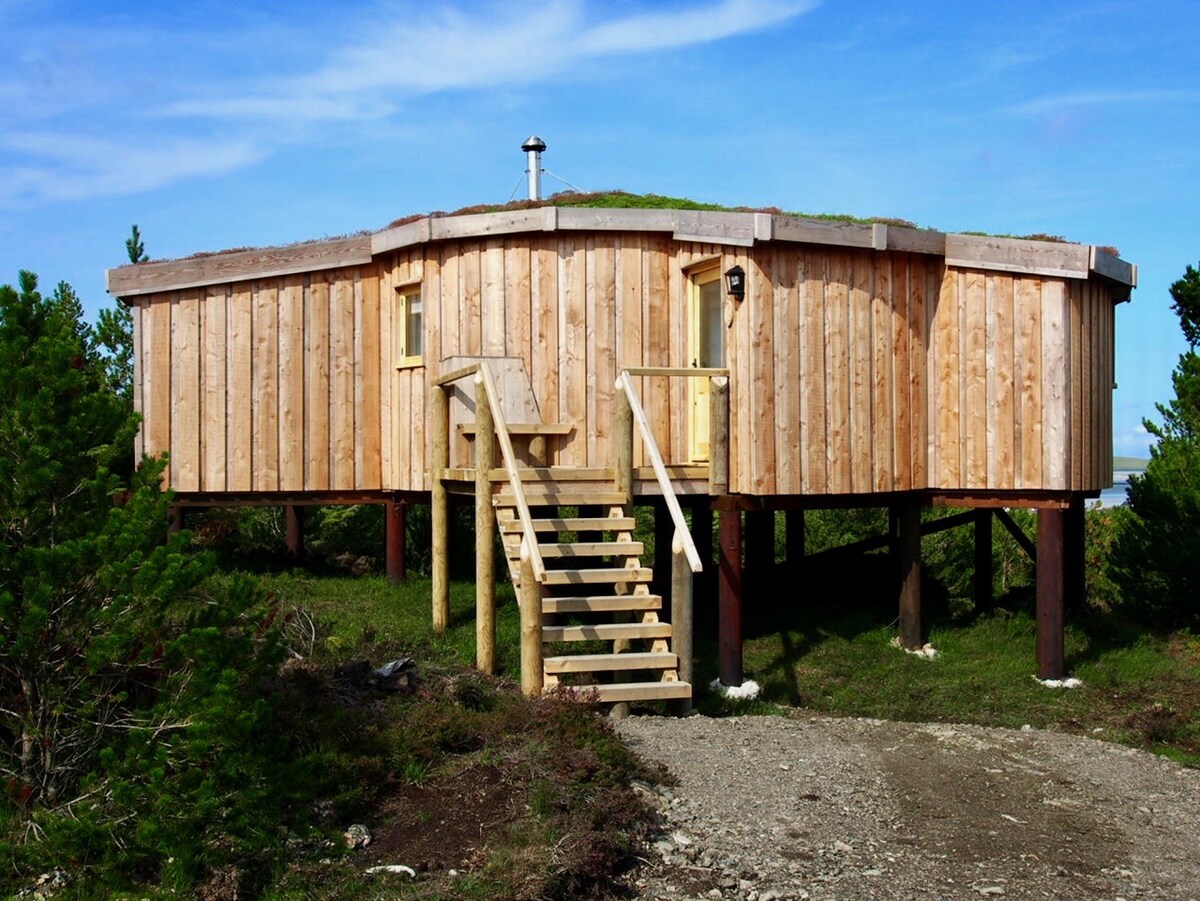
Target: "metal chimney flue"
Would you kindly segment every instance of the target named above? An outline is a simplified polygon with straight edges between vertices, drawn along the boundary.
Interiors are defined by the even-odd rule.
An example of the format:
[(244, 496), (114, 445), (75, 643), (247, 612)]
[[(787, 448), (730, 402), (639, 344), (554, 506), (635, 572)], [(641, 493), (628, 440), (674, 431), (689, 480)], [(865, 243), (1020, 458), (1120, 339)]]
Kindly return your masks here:
[(522, 144), (521, 149), (527, 153), (528, 199), (535, 201), (541, 200), (541, 153), (548, 147), (540, 137), (532, 135)]

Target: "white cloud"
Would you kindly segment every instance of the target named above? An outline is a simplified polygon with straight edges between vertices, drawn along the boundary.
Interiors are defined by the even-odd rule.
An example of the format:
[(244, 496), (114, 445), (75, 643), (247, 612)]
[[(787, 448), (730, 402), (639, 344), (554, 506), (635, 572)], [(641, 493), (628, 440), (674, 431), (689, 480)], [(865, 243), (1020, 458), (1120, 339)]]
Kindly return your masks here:
[(160, 187), (183, 178), (225, 173), (260, 160), (267, 154), (264, 149), (247, 140), (174, 138), (161, 141), (120, 142), (109, 139), (95, 139), (67, 133), (25, 132), (0, 136), (0, 148), (25, 161), (12, 166), (0, 186), (0, 204), (11, 204), (35, 200), (79, 200), (94, 197), (131, 193)]
[(1200, 100), (1200, 92), (1179, 90), (1159, 89), (1155, 90), (1096, 91), (1047, 95), (1029, 100), (1011, 107), (1010, 112), (1035, 115), (1058, 112), (1065, 109), (1085, 107), (1124, 105), (1142, 105), (1180, 103), (1194, 103)]
[(373, 27), (370, 36), (357, 36), (332, 53), (329, 60), (305, 76), (239, 89), (237, 97), (195, 98), (164, 106), (164, 114), (209, 117), (247, 116), (316, 121), (382, 117), (391, 111), (389, 100), (455, 89), (493, 88), (539, 81), (553, 76), (585, 60), (702, 44), (780, 24), (816, 6), (816, 0), (723, 0), (700, 7), (686, 6), (665, 12), (637, 13), (593, 23), (583, 0), (544, 0), (540, 3), (502, 5), (488, 14), (446, 8), (423, 18), (401, 15)]
[[(341, 34), (297, 33), (295, 22), (255, 20), (250, 29), (265, 51), (255, 70), (237, 66), (246, 23), (227, 25), (229, 34), (171, 30), (162, 24), (126, 28), (116, 44), (106, 39), (114, 24), (77, 24), (0, 79), (0, 206), (114, 195), (149, 190), (192, 177), (228, 172), (261, 161), (285, 145), (320, 139), (324, 123), (386, 122), (415, 98), (449, 90), (494, 90), (580, 73), (580, 63), (702, 44), (778, 25), (814, 7), (817, 0), (711, 0), (704, 4), (646, 5), (653, 11), (616, 12), (597, 0), (532, 0), (526, 3), (496, 2), (479, 7), (377, 6), (358, 18), (371, 26)], [(48, 22), (28, 26), (26, 38), (54, 33)], [(331, 48), (320, 57), (312, 53), (317, 45)], [(128, 51), (144, 44), (145, 53)]]

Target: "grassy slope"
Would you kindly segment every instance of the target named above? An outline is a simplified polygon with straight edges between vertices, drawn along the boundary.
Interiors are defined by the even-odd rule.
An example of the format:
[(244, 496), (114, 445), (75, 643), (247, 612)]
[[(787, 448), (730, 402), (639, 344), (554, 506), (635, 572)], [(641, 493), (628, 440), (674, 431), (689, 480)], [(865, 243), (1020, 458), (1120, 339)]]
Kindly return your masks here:
[[(765, 604), (748, 599), (745, 652), (747, 676), (763, 683), (765, 700), (835, 714), (917, 721), (949, 721), (1013, 727), (1026, 725), (1083, 732), (1126, 744), (1148, 747), (1192, 765), (1200, 765), (1200, 639), (1184, 634), (1157, 636), (1122, 627), (1115, 619), (1074, 619), (1067, 632), (1068, 668), (1085, 686), (1074, 690), (1048, 690), (1033, 680), (1035, 625), (1029, 614), (1002, 611), (955, 626), (947, 616), (932, 619), (929, 638), (941, 655), (933, 661), (906, 655), (889, 645), (895, 633), (890, 610), (851, 603), (838, 604), (789, 592)], [(470, 664), (474, 651), (473, 585), (453, 584), (451, 627), (444, 636), (434, 636), (429, 625), (430, 584), (420, 579), (398, 588), (375, 576), (360, 579), (319, 577), (297, 573), (268, 576), (268, 585), (286, 599), (302, 605), (329, 622), (328, 641), (333, 646), (354, 645), (368, 631), (378, 640), (395, 639), (418, 654), (444, 663)], [(497, 648), (500, 674), (519, 679), (519, 617), (510, 586), (501, 584), (498, 601)], [(702, 598), (697, 609), (698, 680), (702, 685), (715, 676), (715, 625)]]

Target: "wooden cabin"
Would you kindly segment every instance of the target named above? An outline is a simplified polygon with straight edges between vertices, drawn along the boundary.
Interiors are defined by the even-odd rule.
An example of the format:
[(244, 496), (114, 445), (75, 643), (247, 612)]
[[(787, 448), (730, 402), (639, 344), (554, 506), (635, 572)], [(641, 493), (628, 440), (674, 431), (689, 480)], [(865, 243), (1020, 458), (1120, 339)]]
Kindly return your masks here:
[[(900, 595), (901, 637), (909, 647), (921, 641), (919, 585), (920, 508), (931, 504), (976, 508), (977, 534), (990, 535), (991, 513), (1010, 507), (1038, 507), (1039, 674), (1061, 677), (1063, 597), (1082, 590), (1082, 503), (1111, 483), (1115, 304), (1128, 298), (1137, 270), (1101, 248), (1060, 242), (950, 234), (889, 224), (816, 220), (772, 213), (519, 205), (499, 212), (420, 218), (362, 236), (124, 266), (108, 272), (108, 290), (131, 305), (135, 340), (134, 404), (143, 417), (136, 452), (171, 454), (165, 478), (183, 506), (231, 504), (433, 503), (435, 531), (434, 624), (446, 622), (446, 499), (457, 492), (475, 495), (479, 548), (489, 551), (499, 528), (526, 617), (529, 691), (579, 672), (616, 672), (598, 691), (610, 701), (685, 696), (691, 664), (684, 608), (664, 624), (629, 518), (631, 504), (655, 503), (665, 523), (655, 566), (673, 568), (672, 603), (679, 609), (699, 561), (695, 541), (711, 547), (712, 509), (719, 518), (722, 680), (739, 681), (742, 511), (750, 531), (760, 511), (788, 510), (789, 531), (801, 531), (804, 508), (854, 505), (893, 508), (895, 548), (905, 572)], [(488, 668), (494, 577), (483, 552), (478, 557), (480, 662)], [(549, 643), (576, 638), (613, 642), (612, 652), (569, 661)], [(700, 511), (688, 528), (680, 506)]]

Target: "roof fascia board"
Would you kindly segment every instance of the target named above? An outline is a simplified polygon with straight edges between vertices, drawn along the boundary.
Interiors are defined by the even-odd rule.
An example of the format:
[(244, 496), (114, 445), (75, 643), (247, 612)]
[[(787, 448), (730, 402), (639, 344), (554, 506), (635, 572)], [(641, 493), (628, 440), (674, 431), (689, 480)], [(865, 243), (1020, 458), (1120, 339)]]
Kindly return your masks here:
[(371, 235), (362, 235), (348, 238), (309, 242), (282, 247), (275, 247), (191, 257), (178, 260), (132, 264), (106, 271), (106, 290), (114, 296), (127, 297), (251, 279), (266, 278), (357, 265), (369, 264), (373, 261)]
[(1026, 274), (1086, 279), (1090, 274), (1088, 245), (1064, 244), (1020, 239), (954, 234), (948, 234), (946, 240), (946, 266), (994, 270)]

